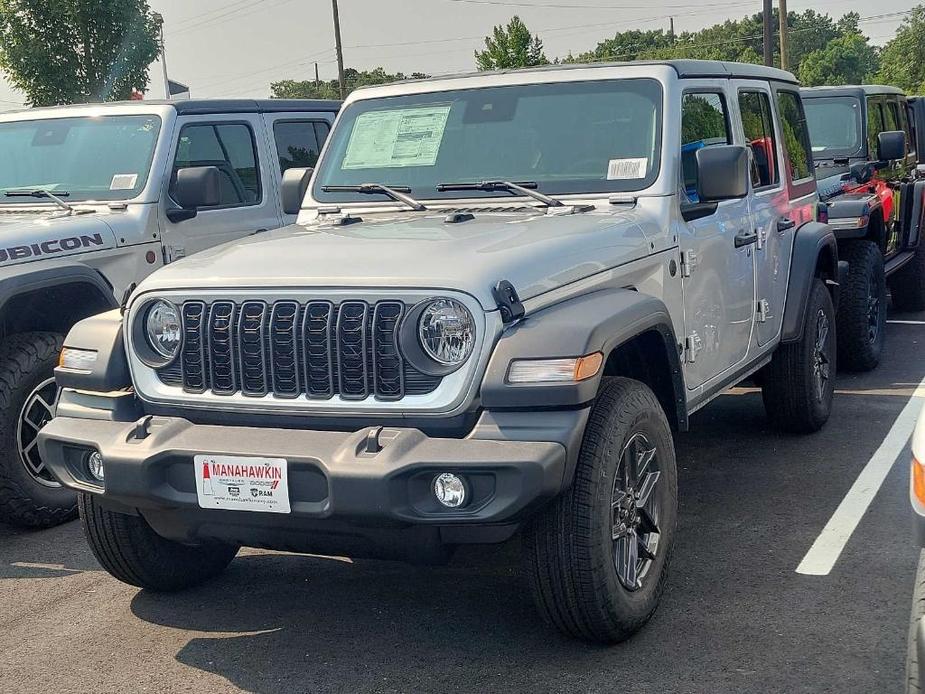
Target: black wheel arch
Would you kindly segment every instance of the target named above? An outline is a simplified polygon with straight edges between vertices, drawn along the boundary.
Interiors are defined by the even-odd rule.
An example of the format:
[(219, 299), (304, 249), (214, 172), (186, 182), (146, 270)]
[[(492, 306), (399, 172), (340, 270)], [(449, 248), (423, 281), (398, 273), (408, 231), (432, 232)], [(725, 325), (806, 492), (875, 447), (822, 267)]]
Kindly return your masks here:
[[(668, 309), (660, 299), (629, 289), (601, 289), (527, 315), (523, 321), (507, 329), (494, 349), (481, 387), (481, 404), (488, 409), (520, 409), (586, 406), (595, 399), (603, 376), (622, 376), (636, 379), (646, 384), (655, 392), (673, 429), (687, 430), (688, 418), (679, 346)], [(506, 381), (509, 364), (514, 360), (574, 357), (583, 356), (601, 351), (606, 359), (597, 376), (578, 383), (539, 385), (512, 385)]]
[(800, 341), (805, 327), (805, 317), (814, 279), (819, 278), (826, 282), (836, 307), (838, 302), (838, 283), (840, 275), (838, 248), (835, 233), (828, 225), (818, 222), (807, 222), (797, 229), (793, 247), (788, 288), (783, 318), (782, 335), (781, 341), (785, 343)]
[(85, 265), (72, 262), (43, 262), (40, 267), (33, 267), (28, 264), (6, 268), (0, 280), (0, 331), (5, 335), (34, 331), (45, 331), (64, 334), (78, 321), (89, 316), (118, 307), (112, 287), (98, 271)]

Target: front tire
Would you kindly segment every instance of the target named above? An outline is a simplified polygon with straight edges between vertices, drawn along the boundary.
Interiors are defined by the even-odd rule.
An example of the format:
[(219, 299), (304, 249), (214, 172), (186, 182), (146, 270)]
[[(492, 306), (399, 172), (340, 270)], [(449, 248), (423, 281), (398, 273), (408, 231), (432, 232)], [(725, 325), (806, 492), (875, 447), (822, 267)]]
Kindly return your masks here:
[(799, 341), (779, 345), (763, 377), (762, 393), (764, 405), (769, 419), (782, 430), (797, 433), (812, 433), (822, 428), (830, 416), (835, 384), (837, 346), (836, 348), (835, 313), (830, 294), (820, 279), (815, 278), (808, 303), (803, 336)]
[(81, 493), (78, 497), (81, 521), (86, 538), (95, 556), (104, 569), (115, 578), (130, 585), (157, 592), (170, 592), (196, 586), (221, 574), (237, 554), (238, 547), (217, 542), (204, 543), (197, 545), (185, 545), (163, 538), (154, 531), (141, 516), (134, 516), (113, 512), (103, 508), (92, 494)]
[(589, 417), (572, 485), (530, 522), (524, 533), (525, 571), (538, 609), (544, 620), (567, 634), (590, 642), (613, 643), (627, 639), (647, 622), (656, 609), (665, 586), (677, 521), (677, 475), (672, 435), (659, 401), (646, 385), (628, 378), (605, 379)]
[(844, 244), (839, 254), (849, 263), (848, 276), (840, 298), (837, 314), (838, 336), (838, 365), (846, 371), (864, 372), (872, 370), (878, 366), (883, 352), (886, 331), (887, 293), (883, 257), (878, 246), (870, 241), (852, 241)]
[(76, 518), (76, 494), (63, 487), (50, 473), (39, 456), (36, 440), (38, 432), (54, 414), (58, 391), (53, 379), (63, 339), (61, 335), (44, 332), (35, 332), (9, 336), (0, 346), (0, 520), (24, 527), (45, 528)]

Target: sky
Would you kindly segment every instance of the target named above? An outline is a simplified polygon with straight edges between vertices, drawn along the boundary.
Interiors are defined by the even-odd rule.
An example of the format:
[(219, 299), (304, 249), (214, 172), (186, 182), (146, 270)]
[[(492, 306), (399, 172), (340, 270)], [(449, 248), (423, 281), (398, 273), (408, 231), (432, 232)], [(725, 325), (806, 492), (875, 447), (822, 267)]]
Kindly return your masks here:
[[(674, 16), (676, 32), (699, 29), (730, 18), (735, 19), (761, 11), (761, 1), (695, 0), (339, 0), (345, 66), (366, 69), (381, 66), (390, 72), (424, 72), (435, 74), (474, 70), (474, 54), (494, 25), (505, 23), (516, 13), (542, 39), (548, 58), (590, 50), (601, 40), (621, 30), (667, 28), (670, 16)], [(268, 97), (270, 82), (285, 79), (312, 79), (316, 60), (322, 80), (337, 77), (331, 0), (149, 0), (150, 7), (164, 16), (166, 53), (170, 78), (190, 86), (192, 97)], [(808, 8), (837, 17), (852, 10), (867, 18), (860, 25), (874, 44), (881, 45), (891, 38), (903, 17), (880, 17), (887, 13), (910, 10), (913, 0), (822, 0), (807, 2), (789, 1), (789, 11), (801, 11)], [(0, 74), (0, 111), (19, 107), (23, 99)], [(160, 62), (151, 66), (148, 97), (162, 98), (164, 86)]]

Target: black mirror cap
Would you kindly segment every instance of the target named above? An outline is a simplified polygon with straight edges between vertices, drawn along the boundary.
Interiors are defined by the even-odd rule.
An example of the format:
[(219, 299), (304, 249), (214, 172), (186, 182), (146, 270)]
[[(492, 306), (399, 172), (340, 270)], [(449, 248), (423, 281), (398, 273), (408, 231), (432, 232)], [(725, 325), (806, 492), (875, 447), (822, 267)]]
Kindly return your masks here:
[(295, 167), (286, 170), (283, 174), (281, 189), (282, 206), (284, 214), (295, 215), (299, 213), (313, 173), (313, 168), (301, 168)]
[(211, 166), (182, 168), (178, 171), (174, 196), (177, 202), (185, 210), (196, 210), (201, 208), (218, 206), (221, 202), (221, 174), (218, 168)]
[(904, 159), (906, 155), (906, 139), (904, 131), (885, 131), (878, 134), (877, 153), (878, 160), (883, 161), (891, 161)]
[(701, 148), (695, 152), (698, 180), (698, 195), (701, 202), (715, 202), (723, 200), (741, 198), (747, 196), (749, 177), (747, 148), (739, 145), (721, 145)]

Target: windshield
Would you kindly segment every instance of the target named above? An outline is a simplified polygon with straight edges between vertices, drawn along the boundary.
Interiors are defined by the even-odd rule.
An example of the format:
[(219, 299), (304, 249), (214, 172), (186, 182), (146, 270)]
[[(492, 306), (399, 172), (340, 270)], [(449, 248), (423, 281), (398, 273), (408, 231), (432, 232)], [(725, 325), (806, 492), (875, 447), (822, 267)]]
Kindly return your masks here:
[(142, 191), (146, 183), (161, 124), (160, 118), (154, 115), (129, 116), (81, 117), (0, 123), (0, 203), (23, 200), (4, 197), (3, 193), (28, 190), (46, 190), (66, 198), (68, 202), (84, 200), (114, 201), (134, 198)]
[(469, 89), (357, 101), (343, 112), (317, 174), (312, 195), (321, 202), (336, 202), (387, 199), (384, 195), (371, 196), (349, 191), (324, 191), (326, 186), (354, 186), (372, 182), (403, 189), (418, 200), (461, 197), (512, 196), (510, 190), (437, 190), (437, 185), (497, 181), (535, 184), (535, 191), (550, 194), (619, 192), (645, 189), (658, 178), (662, 92), (660, 84), (651, 78)]
[(859, 156), (863, 143), (860, 100), (851, 96), (842, 97), (810, 98), (804, 100), (804, 106), (809, 128), (813, 154), (815, 159), (829, 159)]

